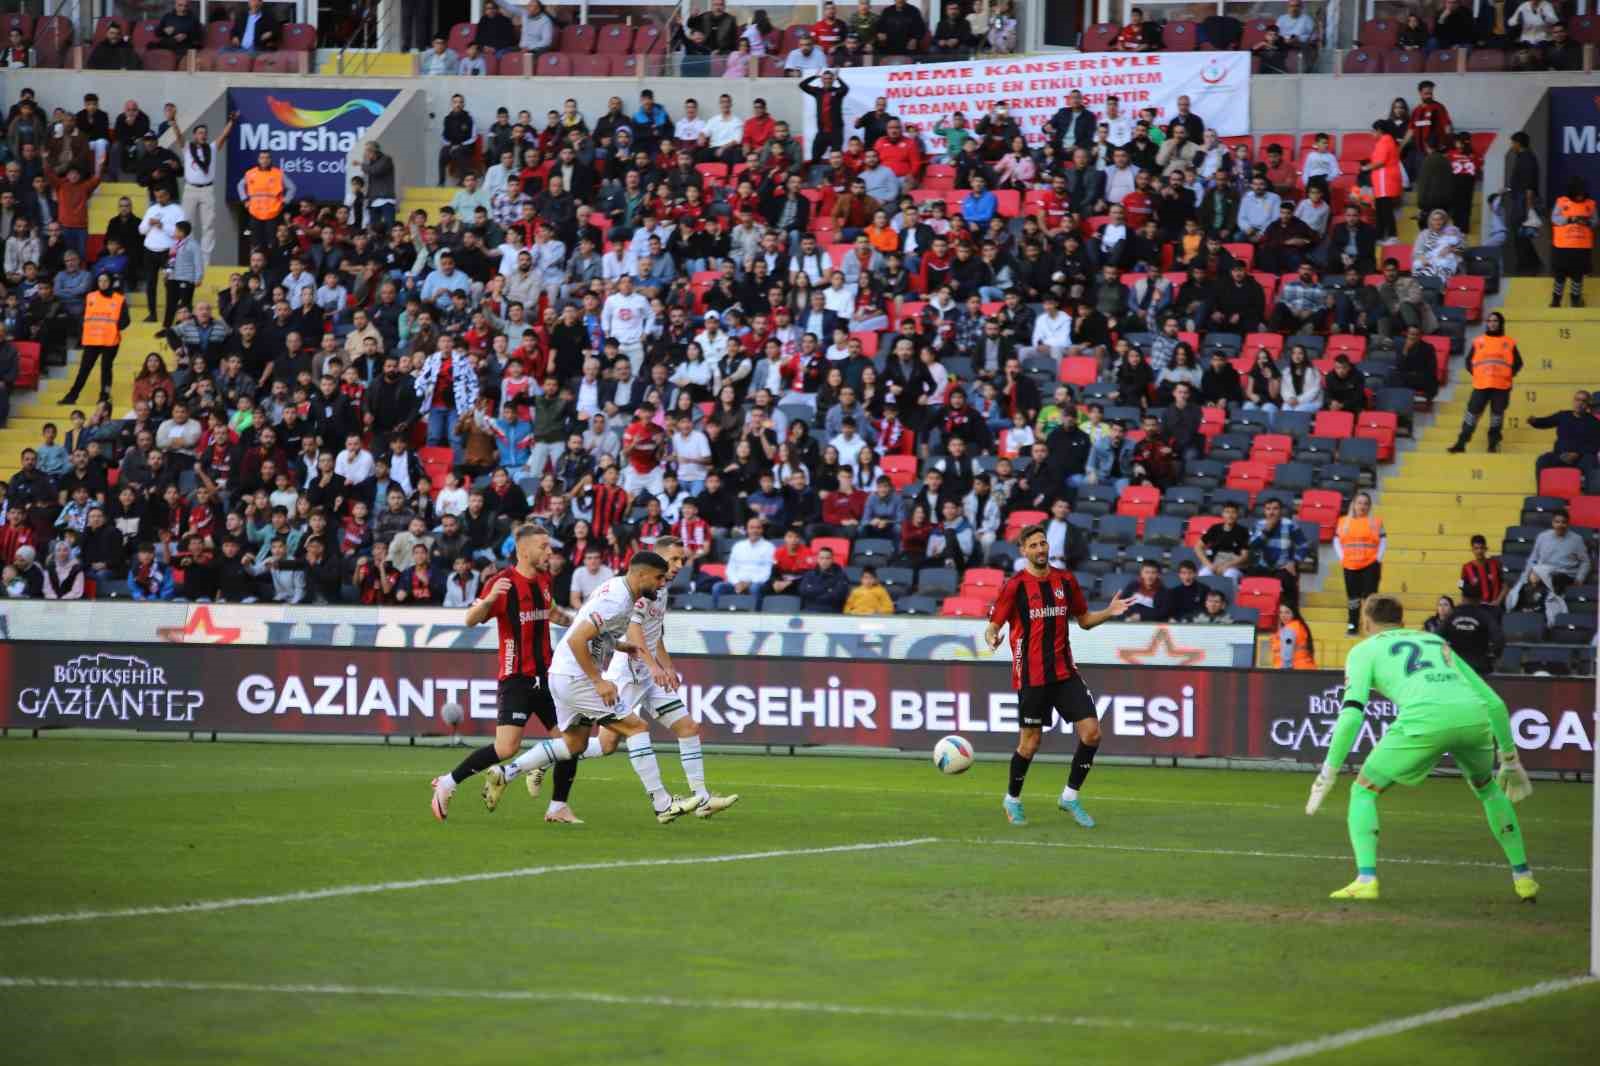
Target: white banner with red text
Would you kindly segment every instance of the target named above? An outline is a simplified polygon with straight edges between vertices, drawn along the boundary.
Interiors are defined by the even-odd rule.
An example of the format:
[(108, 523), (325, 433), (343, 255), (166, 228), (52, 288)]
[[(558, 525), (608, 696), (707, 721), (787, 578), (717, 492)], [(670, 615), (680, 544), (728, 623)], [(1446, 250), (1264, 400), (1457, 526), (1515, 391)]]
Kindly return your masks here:
[[(1155, 107), (1157, 122), (1168, 123), (1177, 112), (1177, 97), (1189, 96), (1191, 111), (1223, 137), (1250, 133), (1250, 55), (1246, 52), (1143, 53), (1065, 54), (1048, 56), (1006, 57), (965, 62), (842, 69), (836, 72), (848, 91), (843, 103), (845, 138), (855, 131), (855, 121), (874, 108), (879, 97), (887, 98), (887, 109), (920, 136), (926, 149), (942, 152), (942, 144), (932, 130), (939, 124), (950, 125), (953, 114), (962, 112), (971, 126), (1003, 102), (1032, 147), (1046, 142), (1045, 124), (1075, 89), (1083, 94), (1086, 107), (1101, 118), (1107, 96), (1118, 96), (1121, 115), (1133, 117), (1144, 108)], [(815, 109), (808, 102), (804, 144), (810, 145), (817, 130)]]

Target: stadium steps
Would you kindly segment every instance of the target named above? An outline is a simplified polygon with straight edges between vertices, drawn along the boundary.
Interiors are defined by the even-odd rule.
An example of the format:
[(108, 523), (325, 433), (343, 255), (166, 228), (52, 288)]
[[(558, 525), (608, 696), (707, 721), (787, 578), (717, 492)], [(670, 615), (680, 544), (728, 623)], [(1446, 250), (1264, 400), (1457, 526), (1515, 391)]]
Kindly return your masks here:
[(353, 53), (345, 64), (345, 71), (341, 75), (338, 63), (325, 61), (320, 64), (319, 75), (334, 77), (412, 77), (416, 75), (416, 58), (414, 54), (405, 52)]
[[(61, 434), (66, 432), (70, 410), (59, 403), (74, 379), (81, 357), (81, 349), (71, 348), (65, 368), (48, 368), (37, 390), (14, 396), (10, 419), (0, 433), (0, 479), (8, 479), (19, 470), (21, 449), (38, 444), (43, 424), (55, 421)], [(114, 412), (120, 418), (132, 409), (133, 380), (148, 353), (161, 352), (170, 370), (175, 369), (173, 353), (156, 335), (160, 325), (143, 322), (147, 304), (143, 288), (128, 294), (131, 323), (124, 336), (116, 366), (112, 392)], [(227, 285), (229, 274), (240, 269), (236, 266), (216, 265), (208, 266), (201, 294), (214, 303), (216, 292)], [(88, 412), (92, 409), (99, 369), (75, 406)], [(115, 191), (109, 199), (114, 214), (116, 196), (133, 194)], [(102, 186), (117, 191), (120, 185)], [(142, 195), (137, 186), (127, 186)], [(104, 198), (98, 195), (93, 202), (99, 202)]]
[(131, 201), (135, 215), (141, 215), (150, 201), (146, 190), (135, 182), (125, 181), (121, 182), (105, 182), (98, 186), (89, 202), (89, 233), (103, 235), (110, 221), (117, 214), (117, 203), (120, 198), (126, 197)]
[(403, 188), (397, 218), (402, 222), (418, 209), (426, 211), (430, 223), (437, 220), (440, 208), (449, 204), (457, 191), (455, 187), (407, 186)]
[[(1450, 455), (1471, 390), (1465, 373), (1457, 373), (1455, 384), (1436, 405), (1432, 421), (1420, 420), (1414, 446), (1400, 453), (1395, 471), (1382, 479), (1376, 508), (1390, 533), (1382, 590), (1400, 596), (1411, 620), (1418, 623), (1431, 613), (1438, 596), (1456, 592), (1460, 564), (1469, 557), (1469, 537), (1483, 533), (1497, 552), (1503, 529), (1519, 523), (1523, 499), (1536, 493), (1535, 457), (1549, 449), (1554, 434), (1525, 425), (1527, 416), (1567, 409), (1574, 389), (1593, 386), (1593, 362), (1585, 348), (1600, 331), (1600, 309), (1548, 308), (1548, 278), (1506, 278), (1504, 314), (1526, 362), (1513, 392), (1502, 453), (1486, 453), (1486, 426), (1481, 424), (1466, 454)], [(1317, 642), (1319, 665), (1337, 667), (1355, 640), (1343, 637), (1344, 612), (1342, 579), (1331, 564), (1321, 590), (1303, 594), (1303, 612)]]

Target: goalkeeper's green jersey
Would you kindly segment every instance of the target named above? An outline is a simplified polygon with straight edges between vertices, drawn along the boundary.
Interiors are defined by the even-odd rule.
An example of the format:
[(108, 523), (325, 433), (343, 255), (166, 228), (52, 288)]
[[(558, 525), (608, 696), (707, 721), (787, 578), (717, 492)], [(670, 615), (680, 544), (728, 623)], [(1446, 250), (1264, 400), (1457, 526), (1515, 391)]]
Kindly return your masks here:
[(1380, 632), (1358, 643), (1346, 656), (1343, 708), (1326, 761), (1331, 765), (1341, 765), (1353, 744), (1366, 704), (1375, 688), (1397, 706), (1397, 727), (1412, 735), (1426, 735), (1487, 723), (1501, 752), (1515, 752), (1507, 709), (1502, 699), (1438, 635), (1397, 627)]

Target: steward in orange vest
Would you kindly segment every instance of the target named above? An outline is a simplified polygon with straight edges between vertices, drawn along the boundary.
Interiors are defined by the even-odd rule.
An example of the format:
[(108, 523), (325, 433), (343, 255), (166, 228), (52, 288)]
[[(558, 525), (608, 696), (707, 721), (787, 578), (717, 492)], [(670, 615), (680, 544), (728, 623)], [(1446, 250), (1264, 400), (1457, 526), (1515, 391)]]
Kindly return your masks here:
[(75, 404), (97, 360), (100, 365), (101, 388), (99, 398), (109, 400), (114, 360), (120, 344), (122, 331), (128, 327), (130, 318), (125, 295), (113, 289), (113, 276), (108, 272), (102, 272), (97, 279), (97, 287), (86, 295), (81, 341), (83, 349), (78, 373), (72, 386), (61, 402), (65, 404)]
[(262, 150), (258, 155), (258, 164), (246, 171), (237, 186), (238, 197), (246, 212), (248, 227), (251, 231), (255, 247), (265, 247), (271, 244), (275, 236), (275, 224), (283, 213), (286, 203), (294, 198), (296, 191), (293, 181), (279, 168), (274, 165), (270, 153)]
[(1586, 184), (1581, 177), (1573, 177), (1569, 183), (1567, 195), (1558, 198), (1551, 213), (1553, 285), (1550, 307), (1560, 307), (1564, 285), (1571, 280), (1571, 307), (1583, 307), (1582, 283), (1592, 263), (1596, 229), (1600, 222), (1596, 201), (1588, 195)]
[(1347, 635), (1357, 632), (1363, 600), (1378, 592), (1381, 580), (1382, 560), (1386, 545), (1386, 534), (1381, 519), (1371, 513), (1371, 496), (1362, 491), (1353, 498), (1348, 514), (1338, 520), (1333, 544), (1342, 566), (1347, 597)]
[(1454, 454), (1463, 453), (1486, 406), (1490, 409), (1490, 425), (1488, 435), (1488, 452), (1497, 452), (1501, 441), (1503, 421), (1514, 377), (1522, 369), (1523, 361), (1514, 339), (1505, 335), (1505, 320), (1499, 311), (1487, 314), (1485, 333), (1474, 340), (1467, 359), (1467, 368), (1471, 374), (1473, 387), (1457, 440), (1448, 451)]

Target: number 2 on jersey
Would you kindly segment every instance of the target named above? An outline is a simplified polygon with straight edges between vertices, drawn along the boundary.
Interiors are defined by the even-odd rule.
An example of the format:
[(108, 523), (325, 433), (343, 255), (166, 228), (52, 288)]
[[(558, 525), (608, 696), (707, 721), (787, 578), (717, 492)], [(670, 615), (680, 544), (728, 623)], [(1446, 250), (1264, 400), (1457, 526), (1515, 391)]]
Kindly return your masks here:
[(1404, 669), (1408, 676), (1423, 670), (1435, 669), (1435, 665), (1425, 659), (1422, 647), (1419, 643), (1412, 641), (1400, 641), (1390, 645), (1389, 654), (1393, 656), (1406, 652), (1407, 658)]

